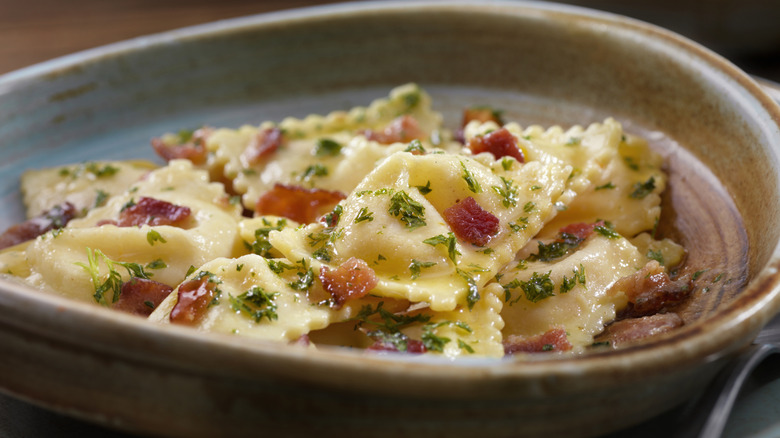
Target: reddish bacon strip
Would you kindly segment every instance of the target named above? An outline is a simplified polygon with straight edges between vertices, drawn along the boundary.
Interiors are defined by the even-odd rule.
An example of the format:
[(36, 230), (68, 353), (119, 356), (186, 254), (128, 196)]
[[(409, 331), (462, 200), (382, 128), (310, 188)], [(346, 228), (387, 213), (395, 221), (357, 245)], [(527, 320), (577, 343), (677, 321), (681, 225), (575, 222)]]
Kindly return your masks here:
[(172, 292), (173, 288), (165, 284), (148, 279), (138, 278), (133, 278), (122, 285), (120, 297), (112, 306), (113, 309), (140, 316), (149, 316), (154, 309)]
[(615, 283), (610, 290), (611, 293), (621, 291), (627, 295), (630, 304), (622, 316), (635, 317), (655, 314), (668, 307), (679, 303), (688, 297), (692, 289), (690, 284), (690, 280), (686, 277), (672, 281), (658, 261), (652, 260), (643, 268), (630, 276), (622, 278)]
[(355, 257), (351, 257), (334, 270), (324, 265), (320, 271), (319, 278), (327, 292), (331, 294), (336, 307), (340, 308), (347, 300), (359, 298), (364, 296), (378, 284), (378, 279), (372, 268), (364, 261)]
[(597, 222), (588, 224), (589, 223), (576, 223), (567, 225), (563, 227), (559, 230), (559, 234), (563, 237), (567, 235), (575, 237), (578, 241), (582, 242), (589, 237), (597, 226), (604, 226), (606, 222), (602, 221)]
[(0, 249), (10, 247), (32, 239), (51, 230), (62, 228), (72, 219), (76, 216), (76, 209), (70, 202), (55, 206), (38, 216), (21, 223), (12, 226), (0, 235)]
[[(427, 352), (427, 350), (422, 341), (411, 339), (406, 339), (406, 348), (405, 353), (416, 354), (421, 354)], [(378, 339), (366, 350), (377, 351), (388, 351), (397, 352), (399, 351), (397, 346), (391, 342)]]
[(191, 210), (185, 206), (180, 206), (164, 201), (153, 198), (146, 197), (142, 197), (138, 202), (125, 208), (121, 211), (117, 220), (113, 221), (108, 220), (100, 221), (98, 225), (112, 224), (121, 227), (139, 226), (141, 225), (158, 226), (163, 225), (182, 226), (191, 214)]
[(260, 197), (256, 205), (256, 212), (260, 215), (273, 215), (285, 217), (300, 223), (313, 223), (323, 211), (327, 211), (346, 196), (341, 192), (318, 189), (309, 189), (298, 186), (285, 185), (277, 183), (273, 188)]
[(249, 164), (253, 165), (259, 163), (272, 154), (282, 145), (283, 139), (283, 132), (278, 128), (268, 128), (259, 132), (253, 137), (242, 155), (246, 159)]
[(499, 219), (491, 213), (483, 209), (471, 196), (462, 201), (444, 210), (442, 214), (444, 219), (453, 231), (457, 237), (475, 245), (482, 246), (488, 243), (491, 237), (499, 232)]
[(177, 144), (168, 144), (161, 138), (152, 138), (151, 144), (156, 153), (161, 157), (167, 161), (175, 159), (186, 159), (197, 165), (204, 164), (207, 158), (206, 140), (212, 134), (213, 130), (205, 127), (194, 131), (188, 142)]
[(399, 142), (408, 142), (415, 139), (421, 140), (425, 138), (425, 134), (419, 126), (418, 122), (411, 115), (403, 115), (393, 120), (383, 131), (379, 132), (371, 130), (363, 131), (366, 138), (373, 141), (384, 144), (389, 144)]
[(468, 146), (472, 153), (477, 154), (484, 152), (491, 153), (496, 160), (500, 159), (506, 156), (514, 157), (519, 163), (524, 163), (525, 159), (517, 140), (507, 129), (503, 128), (484, 135), (475, 137), (470, 140)]
[(662, 313), (638, 318), (634, 318), (617, 321), (609, 325), (602, 334), (596, 338), (596, 342), (609, 342), (611, 346), (618, 347), (631, 342), (668, 332), (683, 325), (683, 320), (675, 313)]
[(503, 342), (505, 354), (524, 353), (535, 353), (555, 351), (567, 351), (573, 348), (572, 344), (568, 340), (564, 328), (553, 328), (540, 335), (528, 337), (513, 335), (509, 335)]
[(217, 283), (211, 280), (210, 275), (204, 272), (200, 276), (182, 283), (178, 289), (178, 300), (171, 312), (170, 317), (171, 323), (187, 325), (195, 325), (202, 319), (215, 296)]

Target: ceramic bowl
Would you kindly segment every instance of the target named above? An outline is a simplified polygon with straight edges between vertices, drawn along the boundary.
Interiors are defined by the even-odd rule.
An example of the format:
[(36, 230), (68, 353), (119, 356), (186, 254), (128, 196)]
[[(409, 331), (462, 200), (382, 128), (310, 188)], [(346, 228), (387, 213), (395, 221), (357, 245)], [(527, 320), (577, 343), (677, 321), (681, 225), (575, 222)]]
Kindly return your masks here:
[(283, 436), (397, 436), (401, 434), (447, 436), (593, 436), (622, 428), (674, 408), (698, 392), (733, 354), (746, 344), (780, 307), (778, 280), (780, 224), (780, 110), (754, 81), (721, 57), (668, 31), (622, 17), (574, 7), (543, 3), (466, 1), (353, 3), (241, 18), (128, 41), (47, 62), (0, 77), (0, 192), (3, 198), (0, 227), (22, 220), (17, 180), (23, 169), (100, 158), (151, 158), (150, 137), (192, 125), (235, 126), (364, 104), (402, 83), (416, 82), (428, 90), (450, 125), (457, 124), (462, 107), (487, 102), (522, 123), (586, 124), (613, 115), (630, 131), (646, 136), (666, 158), (672, 177), (662, 226), (689, 247), (689, 266), (708, 269), (707, 287), (699, 287), (682, 313), (687, 325), (669, 335), (643, 344), (576, 357), (548, 356), (527, 360), (456, 360), (379, 356), (338, 349), (311, 350), (202, 333), (176, 326), (161, 327), (137, 318), (62, 299), (3, 280), (0, 285), (0, 387), (5, 392), (67, 414), (130, 432), (171, 436), (235, 436), (271, 433)]

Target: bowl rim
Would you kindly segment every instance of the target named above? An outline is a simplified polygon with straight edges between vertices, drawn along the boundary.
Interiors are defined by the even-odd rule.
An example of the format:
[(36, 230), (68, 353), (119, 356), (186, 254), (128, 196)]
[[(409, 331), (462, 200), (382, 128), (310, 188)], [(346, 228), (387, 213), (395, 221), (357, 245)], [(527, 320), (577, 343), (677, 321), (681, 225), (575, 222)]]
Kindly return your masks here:
[[(402, 375), (409, 384), (401, 388), (381, 388), (385, 392), (422, 395), (435, 387), (452, 396), (463, 393), (463, 388), (447, 389), (454, 379), (470, 381), (468, 387), (480, 390), (468, 396), (490, 397), (493, 389), (508, 381), (548, 378), (575, 379), (586, 374), (613, 375), (620, 372), (630, 378), (680, 367), (690, 368), (722, 359), (750, 341), (758, 331), (780, 308), (780, 244), (775, 247), (767, 264), (731, 304), (717, 314), (648, 343), (578, 356), (523, 359), (478, 359), (460, 358), (454, 361), (445, 358), (374, 355), (340, 349), (311, 350), (260, 341), (247, 344), (233, 337), (201, 332), (177, 326), (159, 326), (137, 318), (38, 291), (0, 278), (0, 284), (8, 293), (0, 294), (0, 309), (28, 309), (23, 315), (0, 316), (0, 321), (46, 336), (74, 340), (76, 335), (90, 336), (95, 353), (109, 351), (118, 357), (131, 358), (133, 351), (143, 348), (162, 353), (161, 337), (177, 345), (175, 358), (157, 357), (144, 360), (186, 368), (191, 365), (201, 369), (207, 364), (183, 364), (181, 358), (195, 358), (197, 352), (212, 351), (207, 363), (222, 363), (219, 373), (236, 372), (249, 378), (255, 367), (275, 368), (286, 377), (319, 384), (321, 380), (299, 375), (298, 370), (313, 367), (331, 371), (337, 377), (326, 384), (354, 390), (376, 389), (371, 379), (389, 373)], [(780, 108), (753, 79), (723, 58), (700, 45), (664, 29), (626, 17), (571, 5), (518, 1), (493, 0), (489, 1), (460, 0), (452, 2), (432, 1), (377, 1), (332, 4), (260, 14), (208, 23), (136, 38), (64, 56), (0, 76), (0, 99), (4, 91), (27, 81), (69, 74), (77, 67), (156, 46), (243, 32), (258, 27), (323, 20), (350, 15), (377, 14), (389, 12), (456, 11), (463, 13), (534, 15), (547, 19), (576, 16), (595, 25), (610, 25), (626, 33), (695, 59), (726, 79), (731, 91), (750, 98), (761, 108), (766, 118), (773, 121), (775, 130), (780, 123)], [(116, 336), (132, 336), (134, 349), (115, 345)], [(73, 320), (80, 322), (67, 333), (56, 330)], [(249, 356), (264, 359), (252, 366), (240, 363)], [(30, 328), (29, 321), (36, 321), (39, 325)]]

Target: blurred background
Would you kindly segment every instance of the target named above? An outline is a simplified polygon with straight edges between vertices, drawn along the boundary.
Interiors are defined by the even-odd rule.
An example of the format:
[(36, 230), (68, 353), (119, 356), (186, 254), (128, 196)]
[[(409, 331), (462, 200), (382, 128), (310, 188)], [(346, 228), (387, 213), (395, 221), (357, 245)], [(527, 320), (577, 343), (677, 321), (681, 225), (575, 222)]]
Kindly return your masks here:
[[(0, 74), (52, 58), (90, 48), (147, 34), (239, 16), (335, 2), (320, 0), (66, 0), (0, 0)], [(780, 0), (663, 0), (643, 1), (609, 0), (570, 0), (562, 2), (616, 13), (659, 25), (691, 38), (727, 58), (749, 73), (769, 80), (780, 81)]]

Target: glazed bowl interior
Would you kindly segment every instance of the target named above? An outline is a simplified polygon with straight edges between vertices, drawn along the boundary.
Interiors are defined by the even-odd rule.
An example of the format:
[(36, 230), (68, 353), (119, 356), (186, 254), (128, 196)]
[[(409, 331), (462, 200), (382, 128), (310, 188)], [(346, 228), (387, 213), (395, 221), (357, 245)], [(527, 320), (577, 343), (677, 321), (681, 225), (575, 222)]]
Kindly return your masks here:
[[(96, 159), (153, 158), (147, 140), (164, 132), (203, 125), (230, 127), (363, 105), (401, 83), (416, 82), (429, 92), (449, 127), (456, 128), (463, 107), (488, 103), (523, 124), (590, 124), (614, 116), (628, 131), (645, 136), (666, 159), (671, 181), (660, 231), (681, 241), (689, 252), (687, 270), (708, 272), (681, 313), (687, 326), (660, 340), (616, 351), (522, 361), (468, 360), (461, 362), (424, 358), (371, 357), (338, 349), (303, 350), (285, 345), (254, 343), (172, 327), (158, 327), (138, 319), (43, 294), (5, 280), (0, 283), (0, 325), (7, 329), (0, 339), (27, 369), (8, 366), (0, 385), (8, 392), (91, 419), (108, 417), (120, 427), (153, 432), (163, 423), (143, 414), (131, 419), (119, 409), (98, 411), (81, 400), (102, 392), (99, 387), (72, 389), (87, 380), (84, 369), (106, 360), (114, 372), (151, 377), (146, 386), (157, 385), (152, 394), (124, 386), (119, 406), (135, 403), (156, 397), (171, 401), (179, 379), (208, 378), (212, 395), (227, 399), (245, 390), (257, 397), (272, 392), (308, 393), (327, 400), (335, 389), (353, 397), (373, 393), (377, 410), (415, 399), (439, 399), (443, 418), (458, 418), (453, 412), (464, 407), (443, 403), (442, 398), (483, 403), (480, 413), (512, 399), (516, 421), (536, 415), (543, 419), (557, 405), (586, 406), (599, 399), (613, 410), (631, 398), (644, 400), (622, 418), (601, 421), (596, 408), (585, 409), (566, 425), (550, 425), (558, 434), (576, 430), (585, 435), (611, 430), (644, 419), (684, 400), (716, 372), (721, 359), (741, 348), (780, 307), (775, 274), (780, 236), (779, 109), (756, 83), (722, 58), (667, 31), (617, 16), (559, 5), (516, 2), (377, 3), (339, 5), (244, 18), (156, 35), (66, 57), (7, 75), (0, 80), (0, 185), (5, 207), (0, 214), (2, 228), (23, 219), (17, 179), (24, 169)], [(170, 433), (210, 432), (204, 425), (231, 418), (242, 410), (205, 414), (186, 404), (171, 415), (203, 418)], [(44, 358), (70, 364), (37, 384), (23, 383), (38, 372), (48, 372)], [(402, 387), (375, 383), (394, 377), (408, 383)], [(453, 421), (453, 430), (462, 434), (476, 430)], [(515, 424), (505, 418), (488, 430)], [(96, 380), (115, 390), (107, 375)], [(64, 346), (53, 352), (42, 346), (53, 343)], [(370, 419), (380, 421), (383, 415), (363, 412)], [(625, 386), (646, 378), (641, 388)], [(409, 409), (401, 414), (417, 418)]]

